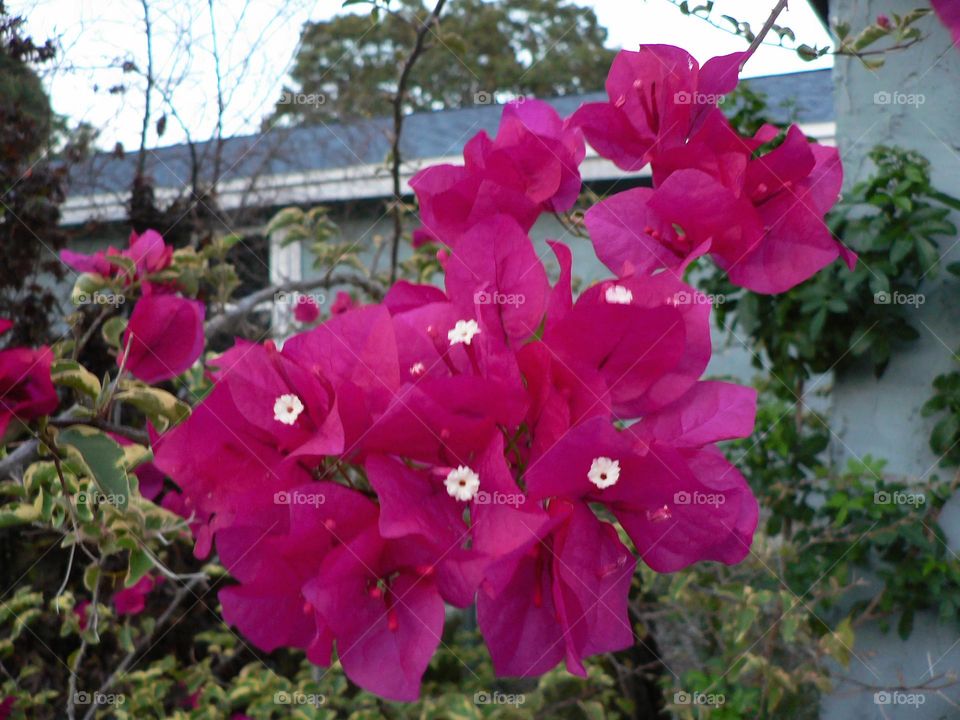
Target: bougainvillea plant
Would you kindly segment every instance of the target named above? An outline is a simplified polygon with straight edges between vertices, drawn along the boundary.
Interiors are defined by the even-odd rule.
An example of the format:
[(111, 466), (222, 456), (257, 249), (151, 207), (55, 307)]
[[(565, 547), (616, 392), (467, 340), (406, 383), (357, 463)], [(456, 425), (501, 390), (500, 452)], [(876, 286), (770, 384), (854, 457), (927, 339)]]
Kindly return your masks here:
[[(607, 81), (608, 102), (592, 103), (563, 119), (544, 101), (507, 104), (495, 138), (481, 132), (465, 146), (463, 166), (430, 166), (411, 179), (423, 220), (414, 242), (439, 242), (444, 287), (397, 281), (379, 304), (341, 303), (327, 320), (278, 344), (244, 341), (204, 364), (212, 388), (184, 420), (179, 406), (163, 410), (144, 389), (194, 368), (202, 353), (204, 311), (171, 268), (188, 263), (152, 231), (132, 236), (128, 249), (91, 256), (64, 254), (64, 260), (84, 274), (75, 295), (121, 285), (136, 304), (125, 327), (112, 327), (119, 367), (140, 382), (116, 388), (148, 414), (153, 461), (137, 468), (141, 492), (190, 520), (197, 558), (215, 553), (236, 582), (218, 592), (225, 619), (259, 649), (300, 648), (315, 665), (329, 666), (335, 656), (352, 682), (387, 699), (416, 700), (423, 674), (440, 641), (447, 606), (475, 608), (497, 674), (535, 677), (563, 662), (571, 673), (585, 674), (583, 658), (633, 644), (626, 599), (638, 558), (656, 572), (674, 572), (701, 560), (738, 563), (747, 555), (758, 520), (758, 505), (742, 476), (715, 444), (750, 435), (754, 422), (756, 391), (735, 384), (701, 380), (711, 356), (710, 299), (684, 282), (682, 273), (698, 257), (708, 254), (735, 284), (763, 293), (785, 292), (840, 257), (852, 264), (856, 258), (832, 237), (822, 218), (837, 200), (843, 174), (836, 150), (808, 142), (797, 127), (782, 135), (765, 126), (751, 138), (738, 135), (715, 106), (735, 86), (745, 52), (717, 58), (701, 66), (683, 49), (654, 45), (618, 54)], [(597, 254), (613, 275), (573, 297), (571, 250), (558, 241), (549, 243), (561, 271), (552, 285), (528, 233), (541, 213), (566, 212), (578, 201), (586, 143), (625, 170), (652, 167), (653, 187), (620, 191), (589, 208), (584, 218)], [(30, 422), (56, 409), (47, 352), (16, 349), (0, 357), (6, 402), (3, 420)], [(155, 581), (141, 572), (114, 602), (118, 612), (137, 612)], [(301, 308), (298, 322), (316, 321), (315, 308)], [(93, 437), (70, 425), (74, 443)], [(159, 499), (164, 476), (177, 486)], [(81, 371), (61, 362), (54, 375)]]

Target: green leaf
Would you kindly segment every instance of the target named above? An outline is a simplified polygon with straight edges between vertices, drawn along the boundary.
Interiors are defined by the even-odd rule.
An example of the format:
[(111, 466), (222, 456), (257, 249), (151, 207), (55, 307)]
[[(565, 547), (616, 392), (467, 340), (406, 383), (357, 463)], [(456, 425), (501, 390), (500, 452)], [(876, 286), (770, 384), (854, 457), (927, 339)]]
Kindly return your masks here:
[(116, 348), (120, 348), (122, 344), (122, 338), (127, 326), (127, 319), (116, 316), (107, 320), (101, 329), (101, 333), (104, 340), (108, 345)]
[(128, 570), (124, 582), (124, 587), (130, 587), (136, 583), (152, 569), (154, 565), (153, 561), (147, 552), (143, 549), (137, 549), (129, 552), (129, 559)]
[(936, 424), (930, 438), (930, 447), (937, 453), (942, 453), (949, 449), (954, 443), (954, 440), (960, 430), (960, 417), (951, 414), (944, 418)]
[(61, 446), (72, 446), (79, 454), (101, 492), (120, 509), (126, 509), (129, 500), (130, 484), (125, 465), (126, 457), (122, 448), (118, 443), (101, 431), (88, 426), (76, 425), (60, 431), (56, 443)]
[(93, 399), (97, 398), (101, 390), (100, 382), (96, 376), (76, 361), (60, 359), (53, 362), (51, 366), (51, 378), (54, 384), (65, 386), (83, 393)]
[(279, 230), (293, 225), (302, 223), (304, 219), (304, 213), (300, 208), (294, 207), (290, 207), (280, 211), (271, 219), (266, 228), (265, 233), (268, 237)]
[(796, 49), (798, 56), (803, 60), (807, 62), (815, 60), (819, 57), (818, 51), (814, 48), (806, 44), (801, 44)]
[(931, 197), (937, 200), (941, 203), (956, 210), (960, 211), (960, 200), (945, 193), (934, 190), (929, 193)]
[(40, 519), (42, 515), (42, 509), (37, 507), (33, 504), (23, 504), (12, 510), (8, 506), (0, 510), (0, 528), (9, 527), (30, 523)]
[(84, 571), (83, 580), (84, 587), (90, 592), (93, 592), (99, 579), (101, 570), (99, 565), (95, 563), (91, 563)]
[(160, 389), (128, 382), (122, 384), (123, 389), (114, 396), (115, 400), (126, 403), (135, 407), (145, 414), (155, 426), (162, 431), (173, 425), (178, 424), (190, 414), (190, 406), (179, 400), (169, 392)]
[(71, 293), (71, 300), (73, 304), (78, 306), (91, 304), (94, 300), (94, 294), (109, 286), (109, 280), (95, 273), (83, 273), (78, 276)]
[(136, 274), (136, 265), (133, 259), (122, 255), (105, 255), (104, 257), (107, 262), (120, 269), (123, 275), (128, 278), (134, 278)]
[(902, 640), (907, 640), (912, 632), (914, 617), (914, 612), (913, 608), (907, 607), (901, 615), (898, 625), (898, 633)]

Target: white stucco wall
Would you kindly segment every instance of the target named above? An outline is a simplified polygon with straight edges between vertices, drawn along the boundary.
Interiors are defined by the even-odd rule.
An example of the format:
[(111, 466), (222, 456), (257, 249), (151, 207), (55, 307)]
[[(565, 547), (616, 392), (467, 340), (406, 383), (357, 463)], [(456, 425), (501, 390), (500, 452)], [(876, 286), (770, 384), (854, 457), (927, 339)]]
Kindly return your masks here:
[[(866, 154), (877, 144), (891, 144), (917, 150), (931, 160), (935, 186), (960, 196), (960, 50), (951, 47), (947, 32), (932, 15), (919, 23), (928, 38), (914, 47), (888, 55), (884, 68), (870, 71), (857, 59), (837, 58), (835, 72), (837, 139), (845, 165), (845, 187), (870, 175)], [(960, 315), (956, 304), (960, 283), (943, 272), (926, 286), (926, 303), (912, 311), (920, 339), (896, 352), (884, 376), (878, 381), (866, 367), (837, 378), (832, 399), (832, 425), (836, 433), (832, 450), (837, 460), (866, 455), (888, 459), (888, 470), (916, 481), (938, 471), (936, 458), (927, 447), (932, 421), (920, 417), (920, 407), (930, 396), (933, 376), (956, 367), (952, 354), (960, 345)], [(858, 629), (854, 658), (846, 674), (865, 685), (892, 688), (929, 682), (933, 676), (960, 671), (960, 623), (942, 623), (930, 615), (918, 619), (910, 639), (902, 643), (894, 630), (884, 635), (877, 626)], [(938, 693), (925, 691), (921, 705), (877, 704), (873, 691), (851, 682), (840, 682), (834, 694), (822, 703), (823, 719), (910, 718), (914, 720), (960, 717), (960, 685)], [(903, 14), (923, 3), (918, 0), (833, 0), (831, 11), (860, 29), (880, 15)], [(954, 550), (960, 549), (960, 509), (954, 499), (943, 517)], [(942, 244), (943, 264), (960, 259), (960, 246), (954, 238)]]

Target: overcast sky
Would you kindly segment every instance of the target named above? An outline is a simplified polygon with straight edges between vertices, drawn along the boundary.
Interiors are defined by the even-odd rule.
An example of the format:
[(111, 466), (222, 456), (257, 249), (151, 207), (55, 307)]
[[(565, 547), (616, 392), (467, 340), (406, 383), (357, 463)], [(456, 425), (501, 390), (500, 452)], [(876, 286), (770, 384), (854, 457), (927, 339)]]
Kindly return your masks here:
[[(165, 79), (160, 93), (169, 95), (180, 119), (169, 117), (165, 134), (160, 139), (151, 127), (148, 143), (152, 146), (182, 142), (186, 136), (185, 126), (195, 140), (207, 139), (215, 133), (216, 91), (212, 48), (216, 40), (224, 76), (223, 91), (227, 109), (223, 130), (228, 136), (256, 132), (263, 117), (272, 110), (295, 55), (302, 22), (325, 19), (341, 11), (342, 0), (214, 0), (215, 36), (212, 32), (208, 3), (200, 0), (150, 0), (154, 31), (155, 76)], [(146, 55), (142, 4), (137, 0), (8, 0), (9, 11), (28, 17), (28, 30), (36, 39), (57, 38), (63, 49), (55, 66), (44, 75), (56, 111), (76, 121), (85, 120), (101, 130), (98, 146), (112, 148), (119, 141), (130, 151), (139, 146), (144, 100), (142, 83), (135, 75), (124, 74), (118, 66), (128, 58), (145, 68)], [(610, 47), (631, 49), (642, 43), (668, 43), (686, 48), (702, 62), (712, 56), (744, 49), (747, 43), (696, 18), (683, 16), (668, 0), (577, 0), (576, 5), (593, 7), (601, 24), (608, 28)], [(745, 76), (768, 75), (830, 67), (830, 57), (806, 64), (792, 52), (778, 47), (762, 47), (745, 67)], [(825, 31), (806, 1), (795, 0), (779, 22), (794, 29), (799, 42), (823, 45), (830, 43)], [(759, 29), (774, 4), (773, 0), (716, 0), (714, 15), (731, 14)], [(163, 99), (155, 96), (153, 119), (163, 112)], [(110, 94), (109, 89), (122, 83), (130, 87), (126, 93)]]

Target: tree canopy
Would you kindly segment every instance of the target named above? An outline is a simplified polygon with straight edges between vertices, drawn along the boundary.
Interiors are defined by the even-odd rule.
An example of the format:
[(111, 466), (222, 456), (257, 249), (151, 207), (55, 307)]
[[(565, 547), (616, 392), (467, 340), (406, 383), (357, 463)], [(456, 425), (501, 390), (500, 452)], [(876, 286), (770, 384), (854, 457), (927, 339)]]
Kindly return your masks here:
[[(439, 27), (428, 32), (426, 49), (411, 73), (406, 111), (457, 108), (489, 103), (499, 95), (555, 96), (600, 90), (615, 52), (604, 47), (607, 34), (591, 9), (577, 6), (566, 0), (452, 0), (444, 10)], [(372, 117), (388, 114), (400, 71), (422, 20), (431, 12), (421, 0), (401, 0), (363, 14), (342, 14), (326, 21), (305, 23), (301, 35), (301, 45), (291, 75), (292, 82), (276, 105), (276, 115), (293, 124), (315, 124), (350, 117)]]

